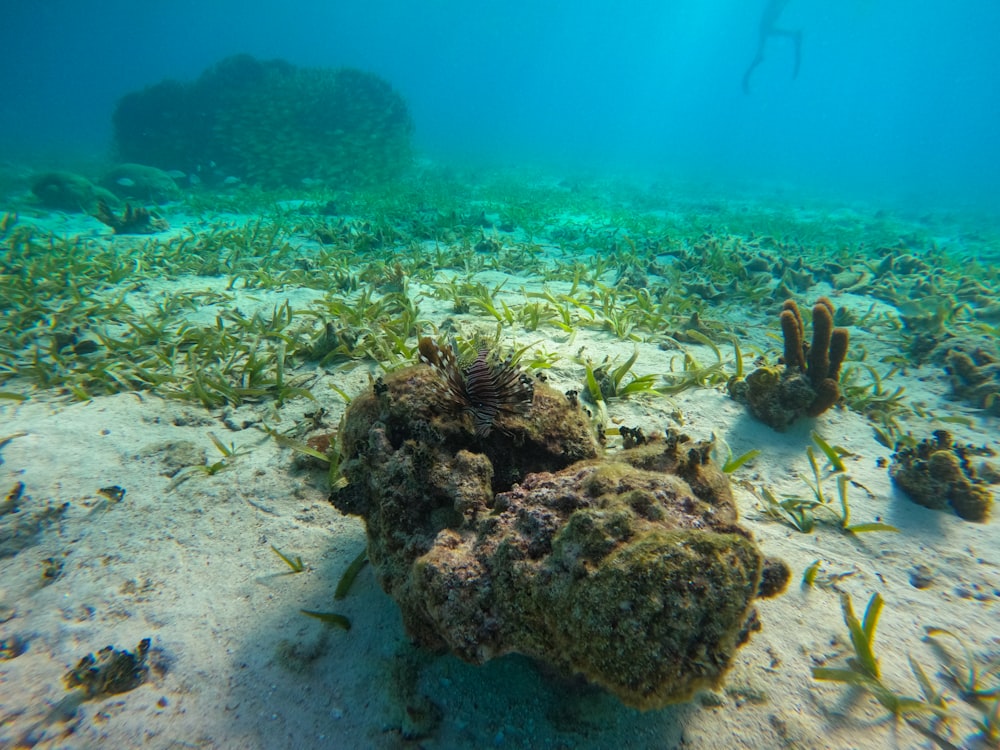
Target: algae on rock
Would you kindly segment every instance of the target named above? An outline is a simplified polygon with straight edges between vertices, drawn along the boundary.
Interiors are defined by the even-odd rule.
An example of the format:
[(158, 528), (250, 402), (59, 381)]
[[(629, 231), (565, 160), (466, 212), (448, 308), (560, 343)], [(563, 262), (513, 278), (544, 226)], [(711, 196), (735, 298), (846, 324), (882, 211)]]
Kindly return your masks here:
[(104, 201), (112, 205), (117, 205), (117, 199), (114, 194), (103, 188), (95, 185), (84, 176), (64, 171), (54, 171), (38, 175), (32, 182), (32, 192), (43, 206), (78, 213), (90, 213), (96, 208), (98, 201)]
[(1000, 360), (995, 343), (979, 345), (975, 340), (967, 342), (949, 342), (946, 346), (945, 369), (950, 381), (954, 397), (963, 400), (996, 416), (1000, 416)]
[(978, 475), (971, 463), (971, 456), (988, 454), (989, 449), (954, 443), (951, 434), (944, 430), (935, 430), (931, 439), (925, 439), (913, 447), (899, 448), (893, 455), (889, 471), (892, 479), (914, 502), (932, 509), (945, 510), (950, 506), (958, 516), (966, 520), (981, 522), (987, 521), (993, 502), (992, 492)]
[(605, 687), (628, 705), (646, 709), (689, 699), (698, 689), (719, 684), (736, 649), (758, 625), (753, 604), (756, 596), (778, 594), (789, 578), (784, 564), (764, 557), (748, 532), (740, 527), (727, 477), (711, 463), (708, 444), (694, 444), (677, 435), (602, 460), (580, 408), (541, 382), (535, 385), (531, 410), (502, 415), (489, 435), (477, 435), (469, 421), (454, 410), (433, 369), (421, 365), (393, 372), (351, 401), (342, 426), (345, 486), (330, 497), (341, 511), (363, 516), (367, 527), (369, 556), (380, 584), (399, 604), (408, 634), (422, 646), (449, 651), (476, 664), (509, 653), (524, 654)]

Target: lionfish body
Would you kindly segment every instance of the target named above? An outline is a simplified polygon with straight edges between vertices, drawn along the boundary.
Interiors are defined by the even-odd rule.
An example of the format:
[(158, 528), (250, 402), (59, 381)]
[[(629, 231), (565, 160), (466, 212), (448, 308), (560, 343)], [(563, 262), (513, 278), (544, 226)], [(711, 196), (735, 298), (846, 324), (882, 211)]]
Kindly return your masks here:
[(511, 357), (500, 362), (486, 347), (480, 348), (471, 363), (464, 367), (460, 365), (451, 346), (439, 344), (429, 337), (422, 337), (419, 341), (420, 360), (435, 369), (443, 378), (447, 387), (449, 399), (457, 406), (472, 416), (476, 437), (487, 437), (491, 432), (495, 421), (501, 412), (512, 413), (523, 413), (530, 408), (533, 398), (533, 384), (530, 378), (518, 368)]

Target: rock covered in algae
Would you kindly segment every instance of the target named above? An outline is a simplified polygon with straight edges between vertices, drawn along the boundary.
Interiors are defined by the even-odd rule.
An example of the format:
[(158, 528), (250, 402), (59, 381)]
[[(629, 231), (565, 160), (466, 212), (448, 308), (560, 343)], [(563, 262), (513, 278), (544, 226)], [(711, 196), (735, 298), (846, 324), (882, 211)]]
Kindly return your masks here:
[(1000, 415), (1000, 358), (997, 354), (995, 344), (979, 346), (973, 341), (963, 346), (964, 341), (957, 344), (949, 343), (945, 359), (945, 370), (949, 378), (954, 396), (994, 415)]
[(757, 626), (753, 600), (782, 590), (789, 574), (783, 564), (765, 559), (748, 532), (740, 527), (727, 478), (710, 462), (708, 444), (694, 444), (676, 436), (618, 454), (614, 460), (600, 460), (584, 416), (564, 396), (538, 383), (528, 413), (503, 415), (489, 436), (477, 438), (470, 420), (450, 409), (434, 372), (426, 366), (391, 373), (370, 392), (353, 399), (342, 429), (346, 486), (331, 497), (340, 510), (365, 517), (370, 558), (382, 587), (398, 602), (408, 634), (425, 647), (448, 650), (475, 664), (515, 651), (538, 659), (568, 674), (580, 673), (635, 708), (652, 708), (687, 699), (700, 688), (718, 684), (737, 648)]
[(785, 367), (777, 366), (761, 366), (748, 374), (744, 380), (733, 379), (727, 386), (732, 398), (746, 403), (755, 417), (777, 430), (784, 430), (809, 410), (810, 405), (816, 398), (816, 391), (805, 374)]
[(413, 124), (405, 100), (379, 76), (354, 69), (301, 68), (283, 60), (259, 60), (244, 53), (220, 60), (191, 82), (165, 81), (127, 94), (118, 101), (113, 117), (115, 148), (121, 160), (198, 174), (208, 182), (219, 182), (224, 175), (267, 186), (301, 187), (304, 180), (324, 182), (337, 187), (370, 183), (398, 176), (410, 165)]
[(892, 479), (914, 502), (933, 509), (944, 510), (950, 506), (958, 516), (966, 520), (982, 522), (987, 520), (993, 503), (992, 492), (978, 476), (970, 460), (973, 455), (984, 455), (989, 449), (954, 443), (950, 434), (944, 430), (936, 430), (931, 439), (926, 439), (914, 446), (898, 449), (893, 455), (889, 471)]
[(115, 166), (102, 178), (101, 185), (120, 198), (154, 202), (158, 204), (168, 203), (181, 197), (181, 191), (172, 177), (161, 169), (143, 164), (123, 163)]
[(112, 205), (117, 205), (117, 199), (113, 194), (103, 188), (96, 186), (85, 177), (75, 173), (63, 171), (54, 171), (39, 175), (34, 179), (31, 190), (43, 206), (74, 212), (89, 213), (95, 209), (97, 202), (102, 200)]

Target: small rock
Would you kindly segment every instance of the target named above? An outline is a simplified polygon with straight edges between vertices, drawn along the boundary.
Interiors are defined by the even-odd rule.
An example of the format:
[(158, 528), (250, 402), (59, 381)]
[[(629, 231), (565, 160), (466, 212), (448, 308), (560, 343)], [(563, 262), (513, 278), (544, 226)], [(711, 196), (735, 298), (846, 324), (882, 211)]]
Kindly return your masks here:
[(911, 569), (909, 579), (910, 585), (918, 589), (925, 589), (933, 585), (934, 579), (933, 571), (927, 566), (922, 564), (918, 564)]

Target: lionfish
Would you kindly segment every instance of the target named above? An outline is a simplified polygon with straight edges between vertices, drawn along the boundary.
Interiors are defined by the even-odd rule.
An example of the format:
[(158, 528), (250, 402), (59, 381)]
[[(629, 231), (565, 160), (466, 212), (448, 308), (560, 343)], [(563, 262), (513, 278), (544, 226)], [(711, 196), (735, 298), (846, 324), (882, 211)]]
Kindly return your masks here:
[(429, 337), (420, 337), (418, 345), (420, 361), (431, 366), (443, 377), (448, 390), (448, 397), (454, 404), (472, 416), (476, 437), (486, 437), (491, 433), (495, 420), (501, 412), (512, 413), (524, 413), (530, 408), (533, 398), (533, 384), (531, 379), (518, 368), (511, 355), (502, 361), (485, 346), (479, 348), (475, 357), (468, 365), (461, 366), (457, 360), (453, 347), (447, 344), (441, 345)]

